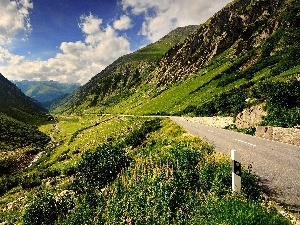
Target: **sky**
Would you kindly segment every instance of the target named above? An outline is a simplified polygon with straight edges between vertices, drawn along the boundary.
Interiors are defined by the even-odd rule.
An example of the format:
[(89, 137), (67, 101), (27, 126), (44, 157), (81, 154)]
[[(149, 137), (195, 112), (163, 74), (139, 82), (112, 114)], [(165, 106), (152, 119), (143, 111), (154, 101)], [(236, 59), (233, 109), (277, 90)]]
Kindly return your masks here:
[(127, 54), (158, 40), (177, 27), (202, 24), (232, 0), (107, 0), (0, 0), (0, 73), (10, 80), (32, 80), (43, 81), (52, 80), (67, 83), (85, 83), (122, 55)]

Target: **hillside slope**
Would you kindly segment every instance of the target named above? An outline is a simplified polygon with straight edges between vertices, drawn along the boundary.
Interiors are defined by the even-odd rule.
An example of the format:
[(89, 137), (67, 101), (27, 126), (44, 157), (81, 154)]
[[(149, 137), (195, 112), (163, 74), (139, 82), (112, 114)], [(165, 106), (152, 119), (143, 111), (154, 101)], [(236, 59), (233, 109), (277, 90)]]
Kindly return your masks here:
[(173, 46), (184, 41), (186, 37), (198, 28), (198, 26), (188, 26), (186, 27), (178, 28), (173, 31), (155, 43), (149, 45), (133, 53), (121, 57), (105, 69), (95, 76), (86, 84), (81, 87), (71, 95), (67, 97), (55, 111), (55, 112), (64, 111), (69, 108), (69, 112), (76, 111), (80, 111), (90, 107), (98, 106), (100, 104), (103, 108), (107, 108), (107, 106), (114, 105), (135, 93), (142, 83), (149, 79), (149, 75), (157, 66), (163, 55)]
[[(149, 57), (147, 63), (143, 55), (143, 60), (134, 61), (132, 57), (135, 53), (122, 57), (95, 77), (67, 101), (69, 112), (96, 112), (146, 114), (164, 114), (179, 115), (183, 114), (200, 115), (235, 115), (251, 105), (264, 103), (268, 115), (265, 119), (265, 124), (279, 126), (291, 127), (300, 123), (299, 111), (300, 107), (299, 101), (300, 47), (299, 41), (300, 35), (299, 1), (261, 0), (248, 0), (244, 1), (236, 0), (225, 7), (205, 23), (199, 26), (197, 31), (191, 33), (183, 42), (179, 42), (171, 46), (158, 63), (153, 58)], [(150, 46), (146, 47), (148, 55), (156, 53)], [(151, 46), (159, 45), (160, 41)], [(137, 52), (143, 53), (143, 49)]]
[(0, 73), (0, 113), (6, 114), (8, 116), (25, 123), (30, 123), (35, 122), (38, 120), (42, 120), (46, 119), (44, 109), (37, 102), (32, 99), (28, 97), (14, 84), (7, 79)]
[(0, 177), (4, 174), (14, 172), (24, 167), (28, 166), (34, 155), (43, 150), (51, 139), (45, 134), (39, 131), (35, 125), (47, 121), (47, 115), (39, 105), (20, 91), (14, 84), (9, 81), (0, 73)]

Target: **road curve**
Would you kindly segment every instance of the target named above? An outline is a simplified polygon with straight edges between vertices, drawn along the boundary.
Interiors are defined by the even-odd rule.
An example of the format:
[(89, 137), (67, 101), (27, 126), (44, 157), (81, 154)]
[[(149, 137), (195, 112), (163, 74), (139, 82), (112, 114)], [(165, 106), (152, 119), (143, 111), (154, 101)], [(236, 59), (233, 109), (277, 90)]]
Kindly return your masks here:
[(215, 147), (216, 151), (230, 155), (230, 150), (232, 149), (236, 150), (240, 153), (242, 164), (246, 165), (246, 166), (251, 164), (253, 172), (259, 176), (262, 182), (270, 191), (274, 200), (288, 206), (291, 212), (299, 215), (300, 211), (300, 147), (273, 141), (227, 130), (208, 126), (193, 122), (181, 117), (170, 117), (173, 121), (180, 125), (189, 132), (194, 135), (199, 136)]

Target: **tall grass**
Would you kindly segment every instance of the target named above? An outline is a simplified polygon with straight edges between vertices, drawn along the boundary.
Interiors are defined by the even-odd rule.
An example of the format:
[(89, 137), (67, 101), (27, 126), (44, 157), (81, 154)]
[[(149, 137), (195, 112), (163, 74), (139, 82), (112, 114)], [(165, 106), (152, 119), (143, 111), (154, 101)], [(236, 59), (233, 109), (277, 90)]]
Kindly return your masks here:
[[(229, 159), (223, 155), (215, 154), (212, 148), (200, 140), (185, 133), (177, 126), (168, 120), (161, 121), (159, 126), (155, 125), (158, 121), (153, 120), (145, 123), (139, 128), (127, 132), (127, 136), (120, 140), (115, 140), (97, 149), (95, 153), (87, 153), (79, 164), (78, 171), (79, 178), (87, 181), (85, 185), (92, 181), (92, 185), (85, 189), (80, 188), (74, 183), (67, 188), (68, 195), (63, 204), (59, 201), (61, 194), (56, 194), (49, 203), (45, 205), (45, 201), (32, 202), (27, 209), (23, 218), (26, 224), (36, 224), (36, 216), (40, 211), (40, 217), (44, 218), (49, 211), (54, 212), (54, 219), (50, 222), (39, 221), (40, 224), (151, 224), (279, 224), (290, 224), (290, 222), (278, 213), (274, 208), (265, 206), (256, 178), (251, 172), (243, 169), (243, 193), (239, 195), (231, 194), (231, 171)], [(138, 136), (141, 132), (147, 135), (141, 135), (138, 144), (132, 145), (131, 137), (133, 133)], [(48, 211), (42, 211), (38, 206), (45, 207)], [(113, 175), (108, 179), (104, 178), (109, 174)], [(63, 213), (58, 210), (62, 208), (66, 209)], [(145, 129), (154, 125), (155, 129)]]

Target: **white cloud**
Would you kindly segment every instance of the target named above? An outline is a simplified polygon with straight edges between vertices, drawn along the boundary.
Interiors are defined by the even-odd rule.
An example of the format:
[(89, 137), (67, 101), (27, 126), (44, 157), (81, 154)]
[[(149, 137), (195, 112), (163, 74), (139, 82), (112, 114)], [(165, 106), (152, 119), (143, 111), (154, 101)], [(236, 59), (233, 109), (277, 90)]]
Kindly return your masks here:
[(20, 80), (24, 79), (35, 80), (56, 80), (62, 82), (77, 82), (84, 83), (119, 57), (130, 52), (130, 44), (127, 38), (121, 35), (117, 31), (127, 30), (132, 27), (132, 22), (128, 15), (131, 14), (144, 16), (143, 24), (141, 28), (140, 33), (152, 41), (156, 41), (173, 29), (179, 26), (184, 26), (192, 24), (200, 24), (232, 0), (199, 0), (197, 1), (189, 0), (120, 0), (125, 14), (115, 21), (111, 22), (111, 25), (104, 25), (102, 19), (90, 14), (81, 17), (79, 27), (86, 38), (82, 41), (72, 42), (64, 42), (60, 44), (59, 48), (61, 52), (54, 57), (46, 61), (31, 61), (22, 56), (14, 55), (9, 52), (6, 48), (14, 37), (21, 32), (30, 32), (31, 28), (29, 17), (29, 12), (33, 7), (32, 0), (0, 0), (0, 72), (9, 79), (14, 80)]
[(69, 42), (65, 42), (61, 43), (60, 47), (61, 52), (54, 57), (46, 61), (30, 61), (21, 56), (17, 56), (9, 53), (6, 49), (0, 47), (0, 70), (3, 75), (12, 80), (21, 80), (26, 79), (33, 80), (56, 80), (62, 82), (77, 82), (84, 83), (94, 76), (119, 57), (130, 52), (130, 43), (124, 36), (118, 36), (117, 32), (109, 25), (101, 28), (102, 20), (91, 14), (90, 15), (81, 17), (81, 22), (79, 26), (85, 36), (85, 41)]
[(116, 20), (113, 24), (114, 29), (122, 31), (120, 30), (127, 30), (133, 26), (132, 23), (131, 19), (126, 15), (122, 15), (124, 16), (121, 16), (119, 20)]
[(144, 14), (144, 21), (140, 33), (153, 42), (157, 40), (172, 30), (180, 26), (194, 25), (196, 24), (198, 25), (204, 22), (210, 17), (217, 11), (233, 0), (200, 0), (196, 1), (192, 0), (163, 0), (165, 1), (157, 0), (122, 0), (121, 4), (124, 10), (128, 11), (136, 15)]
[(33, 3), (28, 0), (1, 0), (0, 3), (0, 46), (10, 44), (15, 35), (21, 31), (30, 32), (31, 28), (31, 26), (29, 18), (29, 10), (33, 8)]
[(84, 15), (80, 17), (81, 21), (81, 24), (80, 22), (79, 26), (83, 32), (87, 35), (91, 35), (96, 34), (99, 32), (100, 25), (102, 24), (102, 19), (96, 17), (91, 14), (88, 16), (86, 16)]

